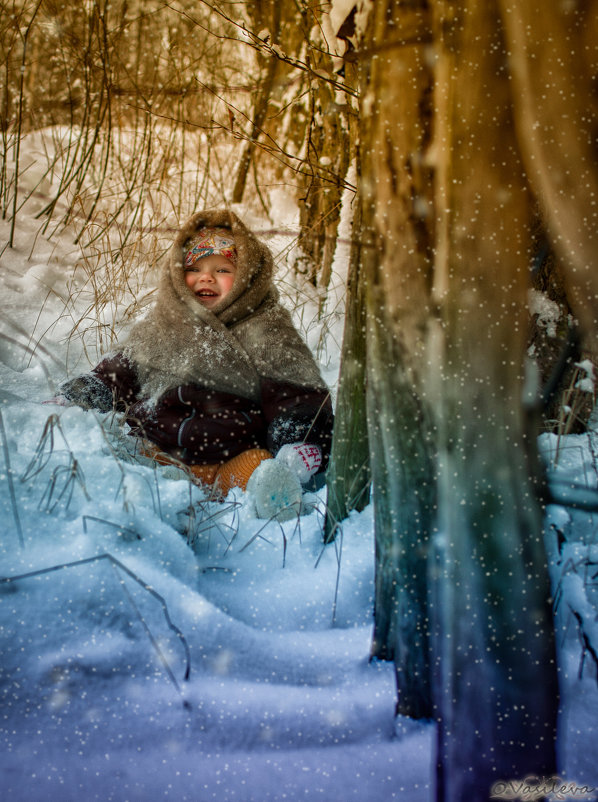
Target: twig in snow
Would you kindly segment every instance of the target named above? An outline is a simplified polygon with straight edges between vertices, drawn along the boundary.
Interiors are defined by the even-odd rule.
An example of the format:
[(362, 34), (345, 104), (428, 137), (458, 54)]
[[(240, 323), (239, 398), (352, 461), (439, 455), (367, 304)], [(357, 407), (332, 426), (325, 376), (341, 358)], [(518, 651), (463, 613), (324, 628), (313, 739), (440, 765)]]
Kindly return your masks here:
[[(189, 490), (190, 498), (189, 505), (184, 509), (179, 511), (178, 515), (186, 515), (187, 521), (184, 533), (187, 539), (187, 543), (192, 549), (202, 533), (208, 532), (208, 550), (209, 548), (209, 538), (213, 529), (217, 529), (227, 545), (225, 555), (238, 533), (238, 510), (241, 506), (240, 502), (219, 503), (217, 510), (211, 511), (215, 503), (209, 500), (193, 503), (191, 496), (193, 484), (189, 482)], [(231, 524), (219, 522), (221, 518), (230, 513), (232, 507), (233, 515)], [(226, 536), (225, 529), (232, 533), (230, 540)]]
[(20, 478), (20, 482), (25, 482), (37, 475), (43, 470), (49, 461), (54, 450), (54, 427), (60, 428), (59, 419), (56, 414), (52, 414), (47, 419), (45, 424), (34, 454), (25, 471)]
[[(186, 658), (186, 666), (184, 676), (185, 681), (189, 680), (191, 666), (190, 661), (190, 650), (187, 642), (181, 630), (172, 622), (165, 599), (156, 591), (125, 565), (108, 552), (92, 557), (68, 563), (64, 563), (23, 574), (6, 577), (0, 577), (0, 584), (6, 584), (59, 571), (64, 569), (77, 567), (105, 560), (125, 573), (160, 603), (167, 625), (175, 634), (182, 644)], [(179, 692), (180, 688), (172, 672), (168, 666), (167, 674)], [(151, 635), (151, 642), (155, 647), (155, 641)], [(186, 700), (183, 706), (188, 707)]]
[[(161, 649), (159, 644), (154, 637), (149, 627), (131, 594), (126, 586), (124, 578), (118, 575), (118, 571), (117, 567), (113, 562), (112, 567), (119, 582), (123, 590), (135, 612), (138, 619), (146, 633), (159, 658), (163, 665), (167, 675), (181, 696), (182, 694), (181, 689)], [(183, 705), (188, 707), (188, 703), (184, 699)]]
[[(300, 517), (300, 511), (296, 509), (296, 504), (292, 504), (283, 508), (269, 518), (264, 524), (245, 544), (240, 550), (242, 552), (252, 544), (258, 537), (273, 545), (271, 541), (260, 533), (271, 523), (276, 523), (279, 525), (283, 541), (283, 558), (282, 567), (286, 567), (286, 556), (288, 540), (281, 522), (277, 517), (280, 513), (290, 509), (295, 509), (298, 520)], [(297, 524), (296, 526), (293, 535), (297, 530)]]
[[(45, 502), (45, 510), (52, 512), (65, 494), (69, 491), (66, 504), (68, 509), (73, 493), (75, 482), (79, 484), (86, 499), (90, 500), (85, 483), (85, 477), (79, 463), (70, 447), (62, 429), (59, 417), (55, 414), (51, 414), (47, 419), (34, 454), (25, 471), (20, 478), (20, 482), (25, 482), (39, 475), (48, 464), (54, 451), (55, 443), (55, 429), (59, 431), (69, 456), (69, 464), (55, 467), (49, 479), (48, 483), (39, 503), (41, 509)], [(57, 485), (66, 473), (61, 490), (55, 498)]]
[(124, 536), (126, 532), (134, 537), (132, 539), (142, 540), (141, 535), (135, 530), (117, 523), (99, 517), (88, 515), (84, 515), (82, 517), (84, 533), (87, 533), (87, 521), (90, 520), (105, 524), (113, 527), (117, 529), (117, 534)]
[[(65, 466), (57, 466), (53, 471), (45, 491), (42, 496), (38, 505), (40, 509), (44, 506), (44, 499), (46, 511), (50, 512), (54, 511), (65, 494), (69, 491), (66, 497), (66, 508), (68, 509), (74, 490), (75, 483), (78, 483), (82, 490), (86, 499), (91, 500), (85, 486), (85, 481), (83, 473), (77, 460), (71, 454), (71, 459), (69, 465)], [(52, 502), (58, 481), (64, 474), (66, 474), (62, 488), (53, 502)]]
[(10, 459), (6, 432), (2, 414), (0, 409), (0, 429), (2, 440), (7, 479), (13, 514), (21, 548), (25, 546), (23, 533), (20, 520), (12, 476), (12, 469), (10, 463)]
[[(598, 669), (598, 652), (592, 643), (590, 638), (584, 628), (584, 623), (581, 614), (570, 605), (569, 604), (570, 609), (578, 624), (578, 630), (582, 648), (582, 652), (578, 675), (579, 679), (581, 679), (583, 675), (583, 671), (586, 655), (589, 653), (594, 661), (597, 671)], [(598, 683), (598, 673), (595, 681)]]
[(336, 616), (338, 597), (342, 556), (343, 538), (343, 532), (341, 527), (339, 536), (334, 541), (337, 560), (337, 567), (332, 616), (332, 625), (334, 626), (336, 622)]

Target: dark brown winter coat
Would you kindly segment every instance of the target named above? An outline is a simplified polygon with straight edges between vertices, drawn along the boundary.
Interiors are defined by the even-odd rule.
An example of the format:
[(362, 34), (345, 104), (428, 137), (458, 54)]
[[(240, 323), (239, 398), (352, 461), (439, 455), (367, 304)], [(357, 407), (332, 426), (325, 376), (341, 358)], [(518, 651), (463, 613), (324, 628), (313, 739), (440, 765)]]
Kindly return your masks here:
[[(61, 387), (62, 393), (82, 406), (124, 410), (134, 433), (142, 435), (186, 464), (209, 464), (224, 461), (251, 447), (268, 448), (274, 455), (284, 443), (313, 442), (322, 448), (325, 466), (329, 451), (333, 418), (330, 396), (311, 354), (293, 326), (288, 311), (281, 306), (272, 280), (273, 264), (271, 253), (231, 211), (196, 213), (179, 232), (161, 274), (156, 303), (145, 318), (135, 325), (122, 352), (106, 357), (92, 372)], [(231, 229), (237, 246), (237, 271), (234, 286), (216, 308), (204, 308), (184, 282), (183, 263), (186, 242), (203, 226), (223, 226)]]

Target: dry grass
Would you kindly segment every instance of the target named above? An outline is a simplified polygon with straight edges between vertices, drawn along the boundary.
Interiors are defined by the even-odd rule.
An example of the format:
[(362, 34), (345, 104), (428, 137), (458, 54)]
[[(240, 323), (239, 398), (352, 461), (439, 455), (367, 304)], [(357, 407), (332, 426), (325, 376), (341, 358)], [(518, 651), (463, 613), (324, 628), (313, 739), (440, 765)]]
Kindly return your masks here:
[[(557, 465), (565, 437), (576, 430), (585, 431), (596, 400), (596, 390), (590, 392), (581, 384), (587, 377), (587, 371), (580, 365), (576, 366), (567, 387), (563, 391), (560, 398), (558, 419), (547, 422), (547, 428), (558, 436), (553, 460), (553, 467)], [(594, 370), (598, 362), (593, 355), (587, 354), (586, 359), (594, 365)]]

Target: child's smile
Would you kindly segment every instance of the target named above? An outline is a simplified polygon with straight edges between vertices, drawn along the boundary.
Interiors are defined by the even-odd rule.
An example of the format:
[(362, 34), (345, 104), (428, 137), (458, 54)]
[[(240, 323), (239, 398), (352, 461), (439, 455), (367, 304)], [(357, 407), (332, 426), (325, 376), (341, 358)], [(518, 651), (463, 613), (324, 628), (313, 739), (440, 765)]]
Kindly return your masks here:
[(236, 266), (224, 256), (213, 254), (198, 259), (192, 266), (185, 268), (185, 283), (193, 292), (202, 305), (211, 308), (225, 298), (232, 288), (236, 274)]

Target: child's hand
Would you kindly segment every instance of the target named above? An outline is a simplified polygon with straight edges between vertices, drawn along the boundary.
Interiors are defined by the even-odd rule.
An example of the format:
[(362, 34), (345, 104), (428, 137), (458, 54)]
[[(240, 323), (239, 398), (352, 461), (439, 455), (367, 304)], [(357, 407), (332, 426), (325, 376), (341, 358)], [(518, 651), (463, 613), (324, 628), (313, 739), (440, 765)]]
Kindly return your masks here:
[(297, 475), (302, 484), (307, 483), (311, 476), (317, 472), (322, 463), (322, 453), (319, 446), (306, 443), (284, 444), (276, 455), (275, 459), (286, 466)]
[(53, 404), (61, 406), (71, 406), (72, 402), (63, 395), (58, 395), (41, 403), (46, 404)]

